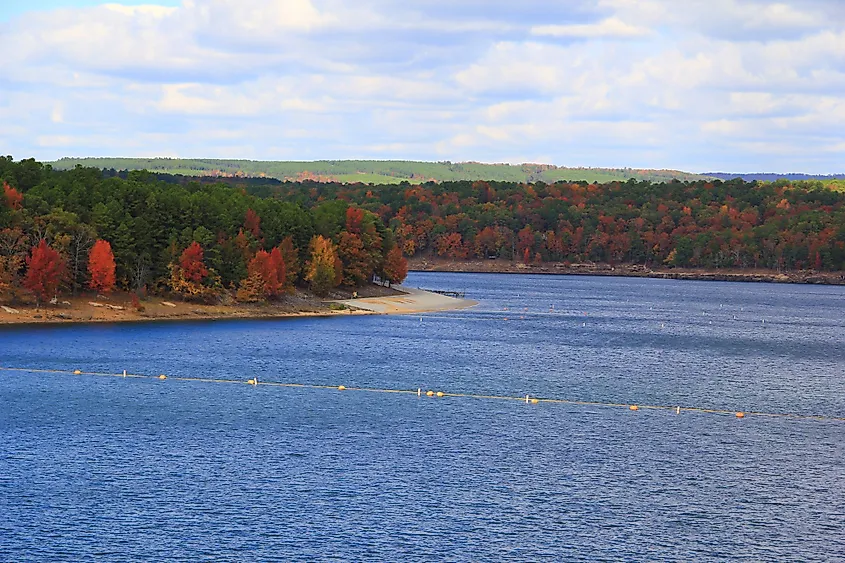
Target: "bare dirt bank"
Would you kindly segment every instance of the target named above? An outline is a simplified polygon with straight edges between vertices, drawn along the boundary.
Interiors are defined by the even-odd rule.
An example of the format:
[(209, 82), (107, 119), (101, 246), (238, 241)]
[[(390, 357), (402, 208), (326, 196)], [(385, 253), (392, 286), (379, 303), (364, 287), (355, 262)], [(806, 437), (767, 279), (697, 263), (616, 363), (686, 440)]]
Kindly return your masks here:
[(845, 285), (845, 272), (828, 272), (806, 271), (783, 272), (761, 269), (739, 269), (709, 270), (670, 268), (653, 269), (639, 265), (578, 264), (548, 263), (526, 265), (499, 259), (493, 260), (476, 260), (458, 261), (424, 258), (409, 261), (409, 271), (438, 272), (493, 273), (514, 273), (637, 277), (686, 280), (750, 282)]
[(65, 299), (54, 305), (0, 305), (0, 325), (144, 322), (237, 319), (269, 319), (389, 314), (436, 311), (462, 308), (476, 304), (470, 301), (455, 299), (413, 289), (372, 285), (353, 291), (337, 290), (325, 300), (304, 292), (284, 297), (278, 302), (262, 304), (208, 305), (154, 297), (142, 301), (143, 311), (132, 308), (131, 294), (117, 293), (107, 296), (91, 295)]
[(144, 311), (138, 311), (132, 308), (130, 299), (122, 295), (112, 295), (109, 299), (82, 297), (69, 299), (64, 303), (36, 307), (6, 306), (12, 311), (0, 308), (0, 325), (23, 324), (41, 324), (140, 322), (227, 319), (251, 319), (372, 314), (366, 311), (351, 309), (331, 309), (328, 305), (316, 300), (299, 298), (286, 299), (279, 303), (260, 305), (208, 305), (154, 298), (142, 302)]

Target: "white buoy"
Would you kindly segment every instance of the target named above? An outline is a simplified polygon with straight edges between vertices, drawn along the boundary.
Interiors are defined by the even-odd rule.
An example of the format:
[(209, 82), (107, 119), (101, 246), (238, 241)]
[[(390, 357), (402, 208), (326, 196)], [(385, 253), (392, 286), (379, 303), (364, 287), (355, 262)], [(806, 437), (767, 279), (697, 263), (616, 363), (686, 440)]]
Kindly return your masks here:
[(678, 414), (679, 416), (680, 412), (680, 407), (678, 407), (680, 406), (676, 407), (676, 414)]
[(418, 388), (418, 397), (421, 397), (421, 388)]
[(126, 378), (127, 376), (127, 374), (126, 370), (123, 370), (123, 377)]

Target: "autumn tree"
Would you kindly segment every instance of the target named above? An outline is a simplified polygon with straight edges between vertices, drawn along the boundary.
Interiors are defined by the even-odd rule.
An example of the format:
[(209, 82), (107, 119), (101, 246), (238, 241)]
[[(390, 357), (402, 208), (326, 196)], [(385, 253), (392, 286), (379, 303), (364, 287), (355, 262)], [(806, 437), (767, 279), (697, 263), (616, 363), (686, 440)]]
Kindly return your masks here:
[(301, 266), (300, 268), (299, 256), (291, 235), (284, 238), (279, 246), (286, 272), (286, 281), (285, 285), (288, 290), (292, 290), (294, 285), (299, 279)]
[(183, 277), (188, 281), (196, 283), (201, 283), (208, 274), (208, 270), (204, 263), (204, 252), (199, 242), (193, 241), (182, 253), (179, 260), (179, 264)]
[(4, 198), (6, 206), (13, 210), (19, 210), (22, 208), (24, 195), (4, 181), (3, 184)]
[(343, 265), (342, 276), (341, 283), (346, 286), (353, 287), (362, 285), (368, 281), (372, 272), (372, 268), (370, 260), (370, 255), (366, 252), (363, 241), (359, 235), (344, 230), (339, 237), (337, 248), (337, 253)]
[(104, 240), (97, 240), (94, 244), (89, 254), (88, 269), (90, 276), (89, 288), (99, 292), (106, 293), (111, 292), (114, 287), (116, 282), (115, 275), (115, 262), (113, 253), (109, 242)]
[(24, 281), (24, 287), (33, 293), (37, 300), (47, 300), (56, 295), (59, 287), (66, 275), (66, 264), (58, 252), (49, 246), (44, 239), (32, 249), (31, 254), (27, 261), (27, 272)]
[(238, 300), (250, 302), (276, 297), (280, 295), (285, 285), (285, 266), (280, 248), (276, 247), (269, 253), (263, 250), (258, 251), (248, 265), (248, 277), (242, 281), (238, 294)]
[(334, 245), (329, 239), (319, 235), (313, 238), (310, 245), (310, 258), (307, 268), (306, 280), (310, 283), (312, 291), (317, 295), (326, 296), (330, 290), (338, 285), (339, 279), (337, 268), (339, 262)]
[(257, 240), (261, 238), (261, 228), (260, 230), (261, 218), (253, 209), (248, 209), (245, 215), (244, 224), (244, 228), (253, 235), (253, 237)]
[(219, 274), (207, 268), (204, 262), (204, 252), (200, 244), (194, 240), (181, 254), (178, 263), (170, 266), (171, 272), (170, 287), (176, 293), (187, 299), (208, 301), (218, 296), (222, 286)]
[(362, 226), (364, 218), (364, 213), (362, 209), (355, 207), (348, 207), (346, 211), (346, 217), (345, 230), (350, 233), (356, 234), (360, 234), (362, 230)]
[(265, 286), (268, 296), (273, 297), (279, 296), (282, 292), (286, 282), (286, 270), (283, 256), (279, 247), (274, 247), (269, 254), (268, 275)]
[(5, 228), (0, 231), (0, 292), (10, 293), (12, 300), (16, 299), (21, 275), (27, 262), (30, 246), (29, 237), (19, 228)]
[(408, 270), (408, 266), (407, 261), (404, 257), (399, 247), (394, 246), (387, 254), (384, 266), (384, 273), (388, 282), (398, 284), (403, 282), (407, 276)]

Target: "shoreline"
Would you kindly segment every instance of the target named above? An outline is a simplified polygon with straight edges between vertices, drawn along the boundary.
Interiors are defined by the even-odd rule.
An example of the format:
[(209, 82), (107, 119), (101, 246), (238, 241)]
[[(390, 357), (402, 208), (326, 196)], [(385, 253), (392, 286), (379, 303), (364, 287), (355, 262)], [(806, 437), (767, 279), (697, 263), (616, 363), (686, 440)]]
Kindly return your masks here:
[[(287, 298), (279, 303), (260, 305), (208, 305), (178, 301), (172, 302), (159, 298), (152, 298), (144, 302), (144, 311), (136, 311), (131, 308), (128, 294), (119, 294), (106, 298), (77, 297), (58, 305), (37, 307), (27, 306), (5, 306), (9, 309), (0, 308), (0, 330), (21, 326), (40, 326), (89, 325), (129, 323), (201, 322), (235, 320), (273, 320), (384, 315), (434, 312), (465, 308), (478, 304), (470, 301), (450, 298), (419, 290), (398, 286), (386, 295), (336, 300), (325, 300), (299, 295)], [(380, 293), (371, 291), (361, 291), (365, 293)]]
[(471, 300), (451, 297), (419, 289), (401, 286), (393, 286), (405, 294), (401, 296), (389, 297), (377, 297), (336, 301), (335, 303), (368, 311), (374, 314), (392, 314), (401, 315), (465, 309), (477, 306), (478, 302)]
[(762, 269), (735, 269), (713, 270), (682, 268), (651, 269), (645, 266), (627, 264), (612, 266), (608, 264), (585, 263), (568, 265), (561, 263), (524, 264), (497, 260), (478, 260), (456, 261), (436, 259), (419, 259), (409, 261), (409, 271), (418, 272), (483, 273), (587, 276), (627, 277), (692, 281), (712, 281), (758, 283), (774, 283), (820, 285), (845, 285), (845, 272), (828, 272), (808, 271), (780, 272)]

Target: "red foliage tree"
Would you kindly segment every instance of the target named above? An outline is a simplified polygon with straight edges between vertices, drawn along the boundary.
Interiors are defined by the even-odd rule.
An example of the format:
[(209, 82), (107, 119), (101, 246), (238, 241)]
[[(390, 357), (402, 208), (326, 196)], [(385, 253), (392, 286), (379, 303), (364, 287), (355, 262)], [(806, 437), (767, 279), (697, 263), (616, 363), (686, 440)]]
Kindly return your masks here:
[(199, 283), (208, 275), (208, 270), (203, 261), (204, 257), (204, 253), (202, 248), (198, 242), (195, 241), (183, 251), (180, 257), (179, 263), (184, 279), (192, 282)]
[(23, 199), (24, 195), (4, 181), (3, 184), (4, 198), (8, 207), (14, 210), (18, 210), (22, 208)]
[(97, 240), (93, 246), (89, 255), (88, 270), (91, 277), (89, 284), (90, 289), (108, 294), (114, 287), (116, 282), (115, 277), (115, 262), (113, 253), (109, 242), (104, 240)]
[(27, 259), (28, 268), (24, 282), (24, 287), (34, 293), (37, 299), (46, 300), (55, 295), (66, 274), (66, 265), (59, 253), (48, 245), (44, 239), (37, 246), (32, 249), (31, 254)]
[(393, 247), (388, 253), (385, 260), (384, 269), (385, 276), (390, 283), (402, 283), (407, 276), (408, 270), (408, 264), (401, 251), (398, 247)]
[(346, 213), (346, 230), (350, 233), (357, 234), (361, 233), (364, 214), (363, 210), (355, 207), (348, 207)]
[(260, 227), (261, 219), (259, 215), (254, 211), (252, 209), (248, 209), (245, 215), (244, 228), (248, 231), (254, 236), (256, 240), (260, 239), (261, 233)]

